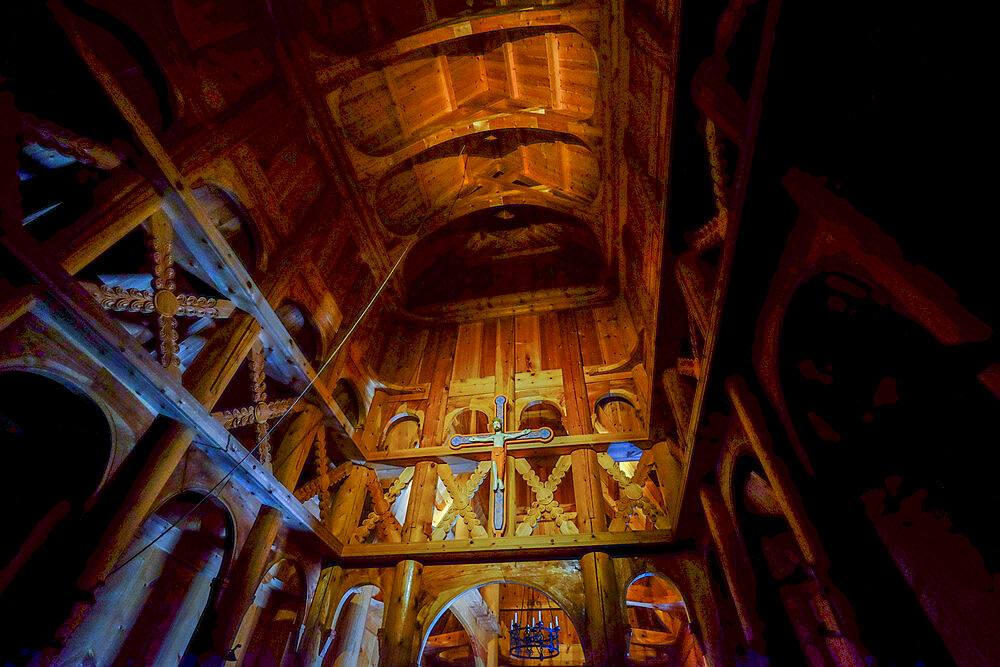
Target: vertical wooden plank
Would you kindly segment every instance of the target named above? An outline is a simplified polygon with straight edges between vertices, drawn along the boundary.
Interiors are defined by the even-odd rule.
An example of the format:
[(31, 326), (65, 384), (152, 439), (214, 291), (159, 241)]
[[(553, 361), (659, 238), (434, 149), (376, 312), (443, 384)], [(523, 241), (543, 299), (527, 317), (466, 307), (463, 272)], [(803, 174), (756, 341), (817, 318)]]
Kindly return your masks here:
[(481, 342), (483, 326), (482, 322), (461, 323), (458, 327), (455, 357), (452, 375), (452, 380), (476, 378), (480, 377), (479, 372), (482, 347)]
[(479, 377), (491, 377), (495, 372), (495, 368), (497, 348), (497, 320), (488, 320), (483, 323), (480, 339), (481, 352), (480, 361), (480, 372)]
[(433, 515), (438, 479), (437, 464), (432, 461), (421, 461), (416, 464), (412, 481), (407, 510), (403, 528), (402, 541), (409, 543), (425, 542), (429, 540), (432, 528), (431, 523)]
[(438, 446), (442, 444), (443, 436), (443, 423), (454, 361), (455, 349), (457, 338), (457, 329), (454, 325), (440, 328), (436, 348), (433, 353), (432, 362), (433, 368), (430, 379), (431, 386), (430, 395), (426, 412), (421, 443), (422, 447)]
[(508, 41), (503, 43), (502, 48), (507, 79), (507, 90), (508, 96), (512, 99), (519, 99), (520, 95), (520, 91), (517, 79), (517, 70), (513, 50), (513, 45)]
[(515, 368), (517, 373), (540, 371), (539, 325), (538, 316), (534, 315), (516, 316), (515, 322), (516, 352), (517, 356)]
[(580, 355), (585, 366), (602, 365), (604, 362), (601, 354), (597, 331), (592, 311), (588, 308), (578, 310), (574, 312), (577, 325), (577, 333), (579, 340)]
[(550, 102), (552, 108), (557, 110), (562, 108), (562, 94), (561, 77), (559, 55), (559, 42), (557, 33), (545, 33), (547, 65), (548, 69), (550, 93), (551, 97)]
[(515, 390), (514, 382), (515, 364), (515, 325), (513, 317), (505, 317), (497, 320), (496, 332), (496, 348), (494, 390), (496, 395), (503, 395), (513, 398)]
[(441, 82), (443, 96), (447, 102), (449, 111), (453, 112), (457, 109), (457, 105), (452, 78), (447, 56), (442, 55), (437, 57), (436, 62)]
[(560, 353), (566, 416), (565, 424), (569, 434), (586, 434), (592, 432), (589, 405), (581, 360), (576, 320), (572, 311), (563, 311), (558, 313), (560, 332)]
[(558, 319), (556, 312), (548, 312), (539, 315), (539, 342), (542, 370), (552, 370), (560, 367), (559, 346), (560, 339)]

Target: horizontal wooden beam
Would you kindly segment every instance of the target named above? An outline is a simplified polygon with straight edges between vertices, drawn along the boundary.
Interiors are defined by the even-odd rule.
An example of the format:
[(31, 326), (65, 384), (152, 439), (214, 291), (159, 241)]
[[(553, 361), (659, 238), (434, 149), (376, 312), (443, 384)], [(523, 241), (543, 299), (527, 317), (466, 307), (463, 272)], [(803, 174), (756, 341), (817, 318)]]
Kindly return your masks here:
[[(652, 445), (647, 430), (634, 432), (558, 436), (548, 443), (519, 443), (513, 440), (508, 442), (507, 449), (511, 456), (529, 454), (540, 456), (559, 456), (587, 446), (597, 451), (606, 451), (611, 444), (622, 442), (628, 442), (643, 450)], [(369, 453), (366, 458), (369, 463), (397, 464), (405, 467), (422, 460), (435, 460), (441, 463), (445, 457), (459, 457), (472, 460), (486, 460), (490, 458), (492, 446), (487, 443), (482, 446), (474, 447), (464, 446), (460, 451), (444, 446)]]
[(479, 12), (474, 17), (462, 16), (449, 20), (430, 29), (409, 35), (358, 57), (341, 59), (319, 69), (315, 74), (316, 81), (322, 89), (329, 92), (369, 72), (377, 70), (404, 58), (414, 51), (477, 34), (519, 29), (569, 26), (577, 30), (589, 41), (593, 42), (597, 35), (597, 25), (600, 9), (596, 2), (573, 6), (550, 6), (526, 9), (518, 7), (500, 7), (495, 10)]
[(591, 551), (603, 551), (615, 556), (629, 556), (663, 552), (673, 547), (673, 533), (667, 529), (649, 531), (563, 535), (490, 538), (480, 538), (412, 543), (349, 544), (344, 546), (341, 557), (336, 560), (342, 567), (368, 567), (389, 565), (404, 560), (415, 560), (423, 564), (543, 560), (577, 558)]
[(414, 308), (411, 313), (419, 317), (458, 322), (531, 314), (606, 304), (615, 297), (615, 289), (608, 285), (596, 285), (546, 289), (522, 292), (513, 294), (449, 302)]

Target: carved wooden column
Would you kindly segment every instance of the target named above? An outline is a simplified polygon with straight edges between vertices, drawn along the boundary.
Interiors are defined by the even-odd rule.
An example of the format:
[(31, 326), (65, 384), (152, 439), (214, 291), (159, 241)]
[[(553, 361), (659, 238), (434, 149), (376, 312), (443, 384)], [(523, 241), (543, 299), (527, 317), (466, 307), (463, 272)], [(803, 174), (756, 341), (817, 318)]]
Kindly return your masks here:
[[(586, 618), (585, 631), (589, 639), (593, 663), (611, 665), (624, 664), (627, 646), (623, 596), (619, 589), (613, 561), (608, 554), (601, 552), (586, 553), (580, 560), (581, 570), (584, 585)], [(600, 468), (596, 453), (588, 449), (580, 449), (573, 452), (573, 475), (578, 525), (581, 533), (607, 532), (607, 523), (600, 477)]]
[(365, 586), (358, 592), (350, 597), (345, 604), (341, 613), (344, 618), (343, 626), (344, 630), (342, 636), (336, 638), (337, 651), (335, 665), (357, 665), (361, 650), (365, 632), (366, 623), (372, 598), (371, 587)]
[(329, 529), (339, 540), (346, 544), (357, 527), (362, 513), (367, 493), (367, 480), (370, 469), (355, 464), (333, 498)]
[(322, 428), (320, 424), (322, 413), (315, 407), (308, 405), (302, 413), (294, 417), (288, 431), (276, 449), (273, 461), (273, 472), (278, 481), (288, 488), (293, 491), (306, 462), (310, 447), (314, 441), (317, 429)]
[(430, 535), (438, 481), (437, 464), (432, 461), (421, 461), (416, 464), (413, 479), (411, 483), (408, 506), (402, 534), (402, 541), (414, 543), (427, 541)]
[(397, 564), (395, 568), (390, 595), (386, 601), (383, 625), (383, 640), (380, 653), (379, 667), (408, 667), (413, 664), (413, 652), (420, 642), (416, 625), (416, 603), (420, 590), (423, 566), (415, 561), (405, 560)]
[(231, 648), (239, 630), (244, 615), (254, 600), (258, 585), (263, 577), (270, 555), (272, 546), (282, 523), (282, 516), (279, 510), (268, 506), (262, 506), (235, 563), (228, 583), (222, 592), (218, 607), (219, 621), (213, 634), (214, 650), (222, 655)]
[[(500, 584), (490, 584), (479, 589), (485, 603), (499, 623), (500, 615)], [(499, 663), (499, 637), (494, 637), (487, 642), (486, 667), (498, 667)]]
[[(386, 601), (382, 630), (382, 640), (379, 667), (402, 667), (412, 664), (413, 652), (421, 639), (417, 636), (416, 619), (416, 600), (420, 590), (422, 565), (412, 560), (405, 560), (396, 565), (392, 579), (391, 593)], [(403, 542), (419, 543), (428, 541), (438, 480), (437, 464), (433, 462), (418, 462), (412, 482), (407, 513), (402, 534)]]

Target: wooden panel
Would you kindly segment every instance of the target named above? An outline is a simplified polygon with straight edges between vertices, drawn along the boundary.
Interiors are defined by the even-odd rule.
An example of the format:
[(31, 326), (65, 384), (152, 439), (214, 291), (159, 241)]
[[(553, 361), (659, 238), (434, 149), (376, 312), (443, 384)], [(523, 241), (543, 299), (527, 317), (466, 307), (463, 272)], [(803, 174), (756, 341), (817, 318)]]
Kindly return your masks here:
[(430, 399), (428, 403), (423, 432), (422, 446), (432, 446), (440, 444), (443, 436), (444, 421), (447, 395), (454, 361), (455, 347), (457, 339), (457, 327), (445, 326), (436, 330), (437, 335), (436, 346), (428, 348), (428, 359), (435, 360), (433, 364), (426, 364), (426, 381), (431, 383)]
[(591, 309), (582, 309), (575, 312), (575, 316), (579, 341), (580, 354), (584, 366), (600, 365), (604, 363), (593, 313)]
[(480, 369), (482, 348), (483, 322), (462, 323), (458, 326), (454, 365), (452, 376), (452, 380), (476, 379), (481, 377)]
[(555, 369), (560, 367), (559, 347), (560, 343), (560, 336), (558, 318), (555, 312), (543, 313), (538, 316), (541, 357), (541, 369), (546, 370)]
[(515, 373), (521, 373), (533, 372), (540, 369), (540, 344), (538, 316), (532, 315), (520, 316), (515, 319), (516, 356)]

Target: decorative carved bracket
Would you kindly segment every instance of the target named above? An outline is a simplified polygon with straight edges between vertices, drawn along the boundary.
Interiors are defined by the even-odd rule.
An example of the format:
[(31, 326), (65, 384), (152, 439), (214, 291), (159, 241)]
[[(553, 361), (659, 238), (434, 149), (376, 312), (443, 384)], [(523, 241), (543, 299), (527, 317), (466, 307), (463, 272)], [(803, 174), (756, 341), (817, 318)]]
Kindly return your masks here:
[(491, 461), (481, 461), (465, 483), (458, 482), (447, 465), (438, 465), (439, 476), (451, 498), (451, 504), (436, 526), (431, 536), (432, 541), (444, 540), (447, 534), (460, 516), (473, 537), (486, 537), (487, 533), (472, 507), (472, 500), (477, 490), (491, 470)]
[(571, 465), (572, 461), (570, 454), (559, 457), (551, 473), (545, 482), (542, 483), (526, 459), (515, 459), (515, 469), (525, 480), (534, 493), (535, 497), (528, 510), (525, 518), (517, 527), (515, 532), (517, 536), (526, 536), (532, 534), (537, 524), (543, 517), (553, 520), (563, 534), (577, 534), (579, 530), (574, 521), (576, 512), (569, 513), (564, 511), (553, 495)]
[(646, 496), (644, 488), (648, 480), (652, 451), (647, 451), (641, 457), (634, 474), (630, 477), (624, 473), (616, 462), (606, 453), (598, 453), (598, 462), (609, 474), (621, 489), (620, 497), (615, 503), (615, 516), (609, 527), (609, 532), (618, 532), (630, 529), (631, 518), (638, 512), (652, 520), (657, 529), (665, 529), (670, 525), (666, 515)]
[(394, 530), (397, 534), (403, 529), (390, 509), (392, 505), (413, 478), (415, 468), (411, 466), (404, 469), (398, 478), (394, 480), (387, 491), (383, 492), (376, 475), (370, 475), (367, 485), (370, 494), (373, 500), (373, 509), (359, 526), (357, 530), (351, 539), (351, 543), (363, 543), (372, 529), (381, 522), (383, 526), (390, 523), (389, 531)]

